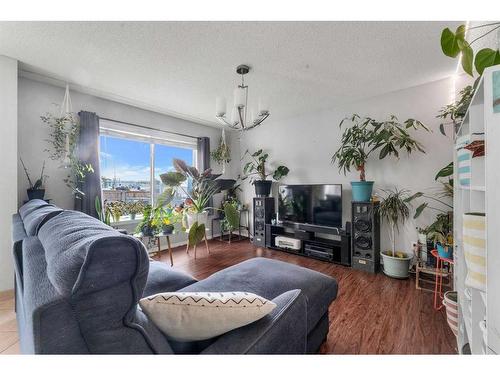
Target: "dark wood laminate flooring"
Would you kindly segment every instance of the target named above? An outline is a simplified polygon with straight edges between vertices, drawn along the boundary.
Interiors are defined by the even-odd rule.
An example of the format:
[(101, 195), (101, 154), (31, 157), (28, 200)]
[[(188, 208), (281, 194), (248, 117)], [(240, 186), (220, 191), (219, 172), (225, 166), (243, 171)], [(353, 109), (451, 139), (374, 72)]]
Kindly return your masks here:
[[(337, 279), (339, 286), (339, 295), (330, 307), (330, 330), (327, 339), (321, 348), (321, 353), (351, 354), (456, 354), (456, 339), (447, 325), (444, 311), (434, 312), (432, 305), (432, 293), (415, 290), (415, 279), (401, 280), (392, 279), (380, 273), (374, 275), (346, 267), (283, 252), (256, 247), (246, 240), (229, 244), (213, 240), (210, 243), (211, 255), (207, 254), (205, 247), (201, 243), (197, 250), (197, 257), (195, 261), (192, 250), (188, 256), (184, 247), (174, 249), (174, 267), (189, 273), (198, 279), (203, 279), (218, 271), (253, 257), (263, 257), (281, 260), (322, 272)], [(164, 252), (156, 258), (169, 263), (168, 252)]]

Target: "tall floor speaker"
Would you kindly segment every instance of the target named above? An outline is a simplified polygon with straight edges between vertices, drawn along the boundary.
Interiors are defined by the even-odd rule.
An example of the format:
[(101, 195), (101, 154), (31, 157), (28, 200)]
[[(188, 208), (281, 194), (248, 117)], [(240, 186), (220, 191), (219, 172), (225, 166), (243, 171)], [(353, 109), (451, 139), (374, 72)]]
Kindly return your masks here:
[(378, 271), (380, 264), (380, 220), (377, 212), (378, 202), (374, 203), (370, 202), (352, 202), (352, 247), (352, 267), (358, 269), (373, 273)]
[(271, 197), (256, 197), (253, 201), (254, 227), (254, 232), (253, 243), (258, 246), (265, 246), (266, 242), (266, 231), (265, 224), (269, 224), (275, 212), (275, 199)]

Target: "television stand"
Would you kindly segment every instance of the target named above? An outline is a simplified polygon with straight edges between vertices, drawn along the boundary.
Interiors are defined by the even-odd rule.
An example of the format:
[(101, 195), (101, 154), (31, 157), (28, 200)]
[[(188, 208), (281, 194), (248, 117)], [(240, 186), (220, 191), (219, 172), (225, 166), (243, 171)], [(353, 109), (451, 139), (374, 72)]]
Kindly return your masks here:
[[(270, 224), (266, 224), (266, 247), (272, 249), (335, 263), (347, 266), (351, 266), (351, 250), (350, 252), (351, 237), (349, 233), (341, 229), (301, 224), (282, 224), (276, 225)], [(301, 247), (297, 250), (275, 246), (275, 238), (279, 236), (292, 238), (301, 240)]]

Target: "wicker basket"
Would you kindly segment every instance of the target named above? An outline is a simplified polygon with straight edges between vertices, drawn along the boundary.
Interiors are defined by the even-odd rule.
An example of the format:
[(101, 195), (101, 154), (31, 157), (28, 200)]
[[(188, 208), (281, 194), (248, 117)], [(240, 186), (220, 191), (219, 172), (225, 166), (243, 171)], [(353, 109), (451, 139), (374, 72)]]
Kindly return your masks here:
[(443, 305), (445, 306), (446, 310), (447, 322), (455, 336), (459, 335), (458, 334), (458, 313), (457, 292), (455, 291), (449, 291), (444, 294)]

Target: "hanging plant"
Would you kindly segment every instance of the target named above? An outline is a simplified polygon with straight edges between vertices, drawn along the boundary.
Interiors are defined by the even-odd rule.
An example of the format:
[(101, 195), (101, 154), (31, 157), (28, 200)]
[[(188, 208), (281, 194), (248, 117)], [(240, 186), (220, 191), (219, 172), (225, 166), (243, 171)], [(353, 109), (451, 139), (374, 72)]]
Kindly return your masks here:
[(85, 195), (80, 189), (87, 175), (94, 172), (92, 165), (80, 161), (76, 155), (76, 148), (80, 131), (80, 126), (78, 118), (75, 114), (71, 113), (62, 114), (58, 117), (50, 113), (47, 113), (41, 117), (42, 122), (48, 125), (50, 130), (49, 137), (46, 141), (50, 146), (46, 151), (51, 159), (60, 162), (61, 166), (68, 169), (69, 173), (63, 180), (66, 185), (70, 188), (75, 196), (80, 198)]
[(212, 159), (220, 165), (229, 163), (231, 160), (231, 155), (230, 148), (227, 144), (225, 140), (224, 134), (220, 139), (218, 147), (213, 151), (212, 150), (211, 155)]

